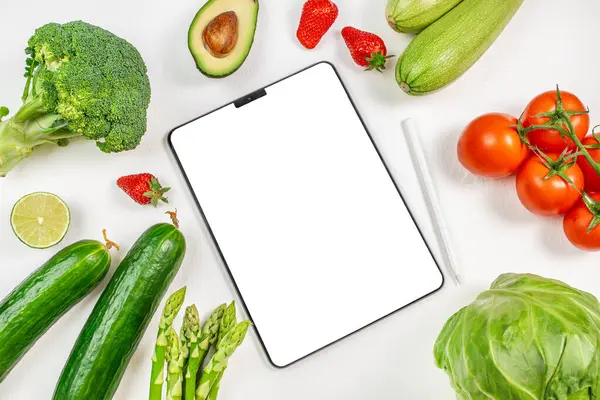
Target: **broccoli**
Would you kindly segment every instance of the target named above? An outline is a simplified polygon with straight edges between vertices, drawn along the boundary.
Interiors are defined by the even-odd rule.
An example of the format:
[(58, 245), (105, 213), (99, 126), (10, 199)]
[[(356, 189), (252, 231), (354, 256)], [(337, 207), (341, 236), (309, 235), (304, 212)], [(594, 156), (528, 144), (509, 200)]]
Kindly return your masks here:
[(23, 104), (11, 119), (1, 121), (10, 113), (6, 107), (0, 107), (0, 176), (4, 176), (23, 159), (29, 156), (37, 146), (49, 143), (65, 146), (71, 138), (80, 137), (95, 141), (101, 152), (110, 153), (131, 150), (138, 146), (146, 130), (146, 114), (150, 101), (150, 86), (145, 63), (136, 48), (126, 41), (99, 27), (80, 21), (75, 21), (64, 24), (52, 23), (39, 27), (29, 41), (25, 52), (28, 56), (25, 69), (26, 82), (22, 98)]

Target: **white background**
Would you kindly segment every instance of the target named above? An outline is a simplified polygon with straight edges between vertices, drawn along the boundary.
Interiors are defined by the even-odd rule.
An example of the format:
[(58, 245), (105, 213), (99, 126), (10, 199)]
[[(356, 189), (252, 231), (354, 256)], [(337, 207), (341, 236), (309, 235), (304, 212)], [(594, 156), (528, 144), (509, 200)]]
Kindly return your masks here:
[[(99, 238), (103, 227), (124, 249), (113, 258), (120, 259), (139, 234), (151, 224), (165, 220), (164, 206), (157, 210), (137, 206), (115, 187), (114, 182), (122, 174), (147, 171), (155, 173), (163, 183), (172, 186), (170, 201), (179, 210), (183, 231), (189, 241), (189, 253), (171, 291), (187, 283), (189, 300), (206, 312), (220, 303), (236, 297), (165, 142), (166, 133), (173, 127), (324, 58), (335, 63), (429, 239), (431, 230), (400, 128), (400, 121), (409, 116), (417, 120), (466, 284), (457, 289), (449, 283), (440, 293), (286, 370), (277, 370), (269, 365), (253, 333), (236, 353), (222, 385), (221, 400), (260, 399), (266, 400), (345, 399), (452, 399), (454, 395), (443, 372), (434, 368), (432, 346), (445, 320), (503, 272), (532, 272), (558, 278), (600, 296), (598, 255), (577, 252), (563, 238), (560, 219), (541, 219), (525, 212), (514, 194), (513, 181), (485, 182), (465, 174), (455, 160), (455, 143), (462, 128), (475, 116), (493, 110), (519, 114), (531, 97), (556, 85), (578, 94), (592, 110), (592, 122), (600, 120), (598, 49), (600, 3), (593, 0), (527, 0), (500, 39), (462, 79), (437, 94), (421, 98), (406, 97), (395, 85), (392, 65), (386, 74), (366, 73), (352, 64), (338, 32), (348, 23), (383, 35), (392, 53), (400, 54), (411, 38), (391, 31), (384, 19), (385, 1), (339, 0), (340, 18), (318, 49), (309, 52), (296, 43), (294, 34), (303, 0), (262, 0), (255, 45), (246, 63), (235, 75), (223, 80), (210, 80), (197, 72), (186, 45), (187, 27), (203, 1), (119, 0), (6, 2), (2, 5), (0, 83), (0, 101), (14, 110), (18, 105), (23, 83), (24, 47), (34, 28), (47, 22), (81, 19), (101, 25), (135, 44), (147, 61), (153, 92), (148, 131), (142, 145), (134, 152), (110, 156), (100, 153), (92, 143), (77, 142), (64, 149), (42, 149), (0, 183), (0, 244), (1, 264), (0, 295), (4, 295), (57, 250), (30, 251), (13, 236), (8, 221), (11, 205), (24, 194), (40, 190), (52, 191), (67, 200), (73, 215), (72, 228), (60, 247), (83, 238)], [(0, 399), (49, 399), (71, 347), (102, 288), (97, 290), (51, 329), (1, 385)], [(158, 322), (157, 316), (152, 322), (114, 398), (121, 400), (146, 399), (152, 348)], [(319, 329), (309, 321), (303, 321), (298, 329)]]

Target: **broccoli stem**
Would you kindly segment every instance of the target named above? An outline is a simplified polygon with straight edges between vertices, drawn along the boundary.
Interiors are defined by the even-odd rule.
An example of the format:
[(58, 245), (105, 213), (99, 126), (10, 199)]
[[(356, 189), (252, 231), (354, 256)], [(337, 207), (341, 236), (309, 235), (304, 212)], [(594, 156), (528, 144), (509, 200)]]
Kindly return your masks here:
[(81, 135), (70, 131), (63, 125), (58, 125), (57, 129), (52, 128), (57, 120), (61, 117), (57, 115), (44, 115), (40, 98), (33, 98), (22, 106), (12, 118), (4, 121), (0, 121), (0, 177), (4, 177), (9, 172), (21, 161), (29, 156), (32, 152), (34, 148), (43, 144), (54, 144), (58, 145), (64, 143), (65, 139), (76, 137)]
[(25, 102), (22, 106), (17, 112), (14, 117), (16, 121), (26, 121), (30, 120), (34, 117), (44, 113), (42, 101), (42, 96), (32, 98), (30, 101)]

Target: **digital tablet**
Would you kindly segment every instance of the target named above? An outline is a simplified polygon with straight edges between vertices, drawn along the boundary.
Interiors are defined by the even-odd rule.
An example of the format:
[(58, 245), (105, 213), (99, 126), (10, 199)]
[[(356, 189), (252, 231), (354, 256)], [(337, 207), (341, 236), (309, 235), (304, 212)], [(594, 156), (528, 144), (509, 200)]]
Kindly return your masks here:
[(277, 367), (285, 367), (409, 305), (441, 288), (443, 276), (371, 137), (333, 66), (323, 61), (174, 129), (169, 136), (169, 142), (226, 268), (253, 323), (270, 361)]

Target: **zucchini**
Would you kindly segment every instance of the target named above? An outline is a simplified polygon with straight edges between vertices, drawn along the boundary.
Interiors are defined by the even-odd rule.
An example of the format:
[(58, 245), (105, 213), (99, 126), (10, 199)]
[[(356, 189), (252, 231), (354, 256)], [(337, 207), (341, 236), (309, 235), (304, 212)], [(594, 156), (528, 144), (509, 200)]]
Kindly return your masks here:
[(136, 242), (122, 261), (102, 294), (81, 332), (62, 372), (53, 397), (54, 400), (107, 400), (113, 397), (130, 360), (136, 350), (145, 331), (165, 293), (179, 269), (185, 254), (185, 240), (181, 232), (172, 224), (157, 224), (145, 231)]
[(44, 333), (61, 317), (88, 294), (101, 282), (108, 272), (111, 258), (106, 246), (97, 241), (87, 240), (78, 242), (66, 247), (57, 253), (16, 287), (0, 304), (0, 375), (0, 382), (4, 379), (16, 364)]
[(508, 24), (523, 2), (523, 0), (463, 0), (458, 6), (423, 31), (413, 40), (397, 63), (396, 70), (396, 79), (401, 88), (410, 95), (423, 95), (441, 89), (454, 81), (467, 71), (485, 52), (493, 43)]
[(388, 0), (386, 11), (386, 18), (391, 28), (398, 32), (416, 33), (421, 31), (436, 21), (457, 5), (464, 0)]

